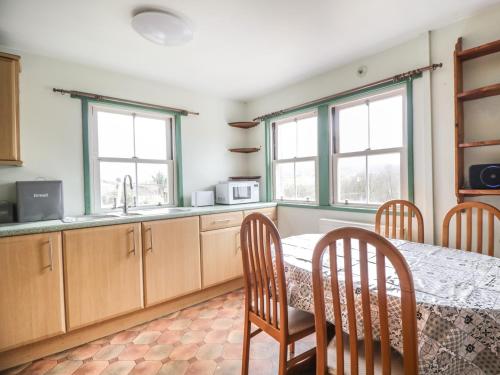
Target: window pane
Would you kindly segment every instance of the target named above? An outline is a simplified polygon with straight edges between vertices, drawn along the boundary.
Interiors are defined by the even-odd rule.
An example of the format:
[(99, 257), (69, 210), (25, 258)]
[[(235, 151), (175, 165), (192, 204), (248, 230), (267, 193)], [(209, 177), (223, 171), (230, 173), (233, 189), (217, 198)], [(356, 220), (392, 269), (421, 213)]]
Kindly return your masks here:
[(294, 169), (294, 163), (277, 163), (275, 169), (276, 178), (275, 179), (276, 189), (275, 198), (281, 200), (294, 200), (295, 198)]
[[(123, 179), (126, 174), (131, 175), (134, 188), (135, 190), (135, 167), (133, 163), (107, 162), (100, 162), (100, 179), (101, 201), (101, 208), (109, 209), (123, 206)], [(127, 196), (129, 205), (134, 205), (134, 192), (127, 188)]]
[(339, 110), (338, 121), (339, 152), (343, 153), (348, 152), (363, 151), (368, 148), (368, 106), (364, 104), (354, 106)]
[(344, 204), (346, 200), (351, 203), (366, 203), (367, 199), (366, 192), (366, 156), (358, 156), (356, 157), (351, 157), (339, 158), (337, 166), (338, 169), (337, 173), (338, 177), (337, 181), (338, 195), (338, 201)]
[(277, 159), (288, 159), (296, 157), (296, 142), (297, 144), (296, 135), (297, 137), (296, 129), (296, 125), (295, 121), (279, 124), (277, 126), (277, 142), (278, 140), (277, 149)]
[(368, 157), (369, 198), (369, 203), (382, 203), (388, 200), (394, 199), (398, 199), (401, 197), (400, 186), (400, 153), (392, 153), (390, 154), (372, 155)]
[(296, 157), (300, 157), (317, 156), (317, 116), (307, 118), (302, 119), (297, 122), (297, 148)]
[(167, 158), (166, 135), (167, 137), (166, 131), (167, 127), (165, 119), (155, 119), (137, 116), (135, 117), (136, 157), (144, 159), (159, 159), (166, 160)]
[(375, 101), (370, 102), (369, 108), (370, 122), (370, 149), (380, 149), (398, 147), (403, 147), (403, 99), (401, 95), (396, 96)]
[(143, 206), (150, 205), (169, 204), (169, 181), (168, 164), (151, 164), (137, 163), (138, 183), (138, 205)]
[(134, 156), (133, 131), (133, 119), (131, 115), (127, 115), (100, 111), (97, 113), (98, 149), (98, 156), (103, 157), (113, 157), (130, 158)]
[(315, 161), (306, 161), (304, 162), (297, 162), (295, 166), (296, 186), (296, 199), (303, 201), (315, 201), (315, 180), (316, 182), (315, 173)]

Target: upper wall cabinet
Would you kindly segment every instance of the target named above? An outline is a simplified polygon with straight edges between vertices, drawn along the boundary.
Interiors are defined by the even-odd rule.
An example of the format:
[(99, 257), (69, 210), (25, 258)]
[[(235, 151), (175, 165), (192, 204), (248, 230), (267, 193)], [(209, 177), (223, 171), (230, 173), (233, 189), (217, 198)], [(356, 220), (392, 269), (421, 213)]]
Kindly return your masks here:
[(19, 56), (3, 53), (0, 52), (0, 165), (22, 165), (20, 153), (19, 116), (19, 86), (20, 60)]

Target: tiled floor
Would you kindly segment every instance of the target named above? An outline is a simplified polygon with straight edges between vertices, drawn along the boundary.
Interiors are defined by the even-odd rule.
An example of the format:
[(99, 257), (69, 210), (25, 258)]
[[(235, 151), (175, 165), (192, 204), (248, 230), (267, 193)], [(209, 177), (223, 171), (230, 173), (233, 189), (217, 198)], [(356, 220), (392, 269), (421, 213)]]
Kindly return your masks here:
[[(238, 375), (241, 369), (243, 309), (243, 292), (240, 290), (211, 300), (170, 315), (70, 350), (34, 362), (5, 372), (10, 375), (16, 374), (57, 375), (122, 375), (126, 374), (141, 375), (195, 375)], [(277, 373), (278, 344), (266, 334), (262, 333), (252, 338), (251, 351), (250, 374), (269, 375)], [(300, 353), (314, 345), (314, 337), (311, 336), (296, 344), (296, 354)]]

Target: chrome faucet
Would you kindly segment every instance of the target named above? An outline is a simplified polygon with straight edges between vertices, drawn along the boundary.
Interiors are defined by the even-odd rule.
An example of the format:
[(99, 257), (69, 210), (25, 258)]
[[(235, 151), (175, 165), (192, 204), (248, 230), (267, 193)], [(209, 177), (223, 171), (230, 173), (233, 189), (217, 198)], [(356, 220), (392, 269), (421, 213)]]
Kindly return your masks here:
[(123, 214), (126, 215), (128, 214), (128, 210), (127, 193), (127, 177), (129, 181), (129, 186), (131, 190), (133, 190), (132, 179), (130, 175), (125, 175), (123, 181), (123, 191), (124, 197)]

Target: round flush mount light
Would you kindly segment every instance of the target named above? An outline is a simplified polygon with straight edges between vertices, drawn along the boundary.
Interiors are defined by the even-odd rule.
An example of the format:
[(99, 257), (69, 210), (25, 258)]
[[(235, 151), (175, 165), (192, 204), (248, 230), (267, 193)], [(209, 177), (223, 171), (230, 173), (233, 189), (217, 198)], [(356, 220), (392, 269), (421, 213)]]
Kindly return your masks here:
[(136, 32), (148, 40), (157, 44), (168, 46), (174, 46), (186, 44), (188, 42), (193, 38), (193, 29), (187, 20), (170, 12), (160, 11), (144, 11), (135, 15), (132, 20), (132, 26)]

